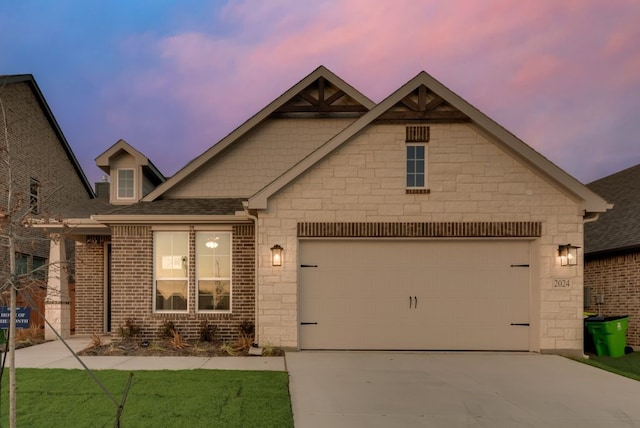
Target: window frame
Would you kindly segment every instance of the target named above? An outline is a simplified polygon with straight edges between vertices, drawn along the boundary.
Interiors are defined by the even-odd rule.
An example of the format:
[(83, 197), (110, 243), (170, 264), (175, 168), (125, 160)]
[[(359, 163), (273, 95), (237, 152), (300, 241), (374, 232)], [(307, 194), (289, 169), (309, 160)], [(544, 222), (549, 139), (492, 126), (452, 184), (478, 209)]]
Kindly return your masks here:
[[(195, 313), (233, 313), (233, 282), (232, 278), (233, 260), (233, 235), (230, 231), (222, 230), (198, 230), (195, 234), (195, 283)], [(208, 251), (200, 249), (202, 242), (200, 237), (215, 236), (226, 236), (228, 245), (228, 254), (220, 254), (219, 257), (224, 257), (228, 259), (228, 264), (227, 268), (228, 276), (217, 275), (209, 276), (201, 276), (201, 267), (203, 263), (203, 258), (208, 256), (202, 253)], [(215, 309), (215, 301), (214, 299), (213, 309), (204, 309), (200, 308), (200, 281), (220, 281), (228, 284), (228, 308), (224, 309)], [(213, 259), (217, 258), (214, 250)]]
[[(428, 143), (424, 142), (407, 142), (405, 145), (406, 165), (405, 184), (406, 190), (417, 190), (428, 189), (427, 176)], [(417, 152), (415, 157), (410, 158), (409, 148), (413, 147), (419, 147), (423, 148), (423, 157), (418, 159)], [(410, 171), (410, 162), (414, 162), (414, 166), (422, 160), (422, 171)], [(422, 185), (416, 185), (417, 178), (421, 177), (423, 182)], [(410, 177), (414, 178), (413, 185), (409, 185)]]
[[(136, 199), (136, 172), (135, 168), (118, 168), (116, 171), (117, 180), (116, 187), (116, 199), (119, 200), (132, 201)], [(121, 175), (121, 173), (131, 171), (131, 196), (123, 196), (124, 190), (128, 190), (130, 188), (124, 189), (120, 186), (123, 182)]]
[(24, 253), (16, 252), (15, 261), (15, 272), (18, 277), (27, 278), (34, 280), (46, 282), (48, 274), (48, 260), (47, 258)]
[[(180, 314), (189, 313), (189, 278), (190, 246), (190, 235), (189, 231), (183, 230), (164, 230), (160, 231), (153, 231), (153, 276), (152, 299), (152, 309), (153, 313), (175, 313)], [(185, 309), (179, 309), (169, 308), (171, 309), (158, 308), (157, 302), (158, 296), (158, 281), (184, 281), (185, 299)], [(172, 241), (170, 254), (159, 255), (158, 250), (158, 237), (161, 234), (180, 234), (186, 241), (186, 254), (175, 254)], [(184, 276), (158, 276), (158, 263), (159, 257), (163, 257), (163, 262), (176, 263), (176, 257), (180, 257), (179, 262), (184, 272)], [(179, 269), (173, 268), (167, 269), (173, 271)]]

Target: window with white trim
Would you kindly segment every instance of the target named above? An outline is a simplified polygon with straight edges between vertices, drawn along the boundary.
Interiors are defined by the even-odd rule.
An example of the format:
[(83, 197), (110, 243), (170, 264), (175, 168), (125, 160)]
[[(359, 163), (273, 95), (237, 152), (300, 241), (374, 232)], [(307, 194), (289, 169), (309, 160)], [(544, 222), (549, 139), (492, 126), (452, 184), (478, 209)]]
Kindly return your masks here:
[(214, 311), (231, 312), (231, 232), (197, 231), (196, 236), (196, 303), (198, 312)]
[(135, 198), (135, 190), (134, 169), (117, 169), (117, 199), (121, 199), (130, 200)]
[(188, 299), (188, 263), (189, 233), (185, 231), (154, 231), (154, 312), (186, 312)]

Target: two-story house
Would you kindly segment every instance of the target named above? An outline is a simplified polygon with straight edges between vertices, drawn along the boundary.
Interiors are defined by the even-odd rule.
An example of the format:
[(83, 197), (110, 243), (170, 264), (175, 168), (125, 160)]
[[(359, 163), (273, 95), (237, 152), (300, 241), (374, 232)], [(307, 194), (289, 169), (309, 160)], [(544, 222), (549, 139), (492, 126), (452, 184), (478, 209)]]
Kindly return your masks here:
[[(16, 280), (27, 291), (38, 294), (38, 280), (42, 281), (42, 293), (44, 293), (44, 283), (50, 269), (63, 270), (65, 276), (72, 272), (72, 265), (51, 263), (52, 248), (48, 233), (40, 229), (23, 227), (29, 219), (67, 216), (90, 213), (84, 209), (95, 195), (33, 76), (26, 75), (0, 75), (0, 283), (6, 293), (11, 280), (9, 235), (13, 236)], [(64, 251), (64, 258), (56, 254), (55, 259), (72, 260), (73, 241), (69, 239), (65, 247), (63, 238), (62, 246), (56, 243), (54, 252)], [(57, 272), (49, 278), (53, 280), (60, 276)], [(8, 304), (7, 296), (3, 294), (4, 304)], [(42, 319), (34, 310), (33, 316)]]

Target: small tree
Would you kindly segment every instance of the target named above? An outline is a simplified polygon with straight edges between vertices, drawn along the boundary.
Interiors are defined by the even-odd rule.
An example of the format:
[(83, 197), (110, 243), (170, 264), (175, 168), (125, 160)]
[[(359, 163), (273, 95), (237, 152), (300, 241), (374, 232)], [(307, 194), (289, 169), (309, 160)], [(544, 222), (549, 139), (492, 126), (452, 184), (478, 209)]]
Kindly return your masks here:
[[(16, 188), (14, 173), (17, 161), (13, 155), (14, 148), (9, 134), (6, 106), (0, 94), (0, 165), (6, 174), (5, 184), (4, 195), (0, 194), (0, 226), (0, 247), (6, 248), (8, 255), (8, 272), (0, 277), (0, 286), (1, 298), (4, 304), (8, 302), (10, 309), (8, 351), (10, 379), (9, 383), (10, 407), (10, 427), (16, 427), (16, 387), (15, 364), (16, 332), (16, 312), (18, 292), (28, 292), (35, 287), (42, 287), (43, 281), (48, 265), (43, 265), (35, 267), (31, 264), (18, 268), (16, 253), (24, 248), (34, 247), (37, 241), (48, 241), (43, 237), (39, 237), (32, 231), (27, 231), (26, 222), (34, 213), (34, 202), (39, 209), (46, 198), (34, 201), (33, 196)], [(0, 89), (5, 88), (4, 84), (0, 84)]]

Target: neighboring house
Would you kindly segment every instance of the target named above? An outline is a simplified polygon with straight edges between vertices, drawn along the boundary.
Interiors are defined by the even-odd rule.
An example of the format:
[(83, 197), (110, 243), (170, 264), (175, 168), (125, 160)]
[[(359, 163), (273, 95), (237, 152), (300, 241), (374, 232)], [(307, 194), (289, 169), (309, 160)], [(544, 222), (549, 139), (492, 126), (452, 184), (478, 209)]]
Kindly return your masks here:
[(87, 218), (65, 219), (78, 233), (78, 249), (76, 326), (78, 333), (115, 331), (131, 319), (142, 328), (142, 337), (157, 338), (164, 322), (171, 320), (182, 333), (195, 338), (203, 321), (215, 325), (220, 339), (233, 340), (243, 322), (255, 323), (258, 344), (304, 349), (398, 349), (507, 350), (582, 353), (583, 265), (560, 266), (559, 247), (569, 244), (583, 247), (583, 223), (611, 207), (608, 203), (423, 71), (377, 105), (323, 66), (318, 68), (166, 181), (144, 156), (121, 140), (96, 160), (111, 177), (111, 210)]
[(587, 186), (593, 191), (615, 204), (613, 209), (601, 215), (597, 222), (585, 224), (585, 306), (586, 310), (607, 316), (629, 315), (627, 337), (627, 344), (640, 347), (640, 164), (632, 167), (592, 182)]
[[(0, 75), (0, 201), (0, 219), (4, 220), (0, 225), (0, 284), (7, 284), (10, 277), (9, 248), (7, 214), (14, 219), (45, 217), (67, 216), (81, 212), (94, 195), (91, 187), (52, 113), (33, 76), (26, 75)], [(31, 228), (17, 227), (15, 231), (16, 271), (22, 283), (26, 281), (26, 276), (44, 281), (50, 266), (51, 247), (48, 235), (45, 231)], [(69, 245), (57, 247), (66, 253), (66, 258), (70, 257), (73, 251), (73, 241), (69, 241)], [(10, 188), (12, 196), (12, 208), (7, 207)], [(64, 271), (70, 271), (65, 264)]]

